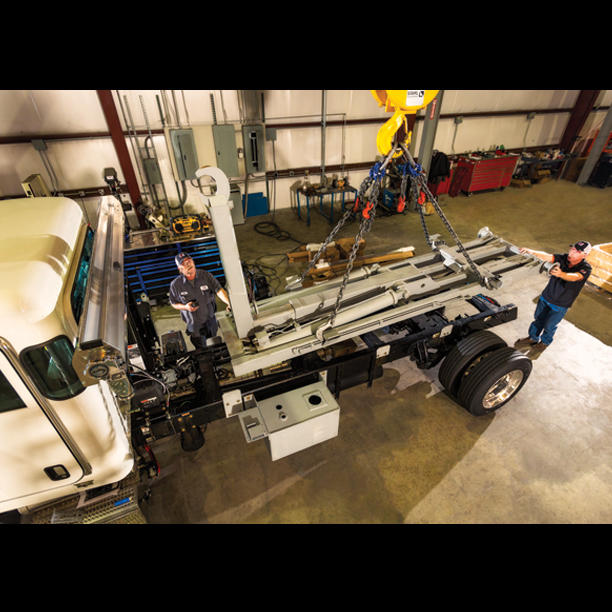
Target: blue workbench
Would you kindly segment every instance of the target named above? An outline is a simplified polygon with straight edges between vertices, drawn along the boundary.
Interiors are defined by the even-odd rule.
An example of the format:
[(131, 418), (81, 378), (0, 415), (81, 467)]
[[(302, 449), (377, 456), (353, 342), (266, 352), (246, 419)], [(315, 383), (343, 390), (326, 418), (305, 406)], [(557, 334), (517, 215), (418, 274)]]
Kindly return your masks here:
[[(333, 225), (335, 196), (342, 193), (342, 212), (344, 213), (346, 203), (345, 198), (347, 193), (357, 193), (357, 189), (350, 186), (347, 186), (343, 188), (328, 188), (318, 191), (311, 195), (307, 195), (302, 192), (302, 196), (306, 198), (307, 216), (307, 222), (310, 227), (310, 199), (313, 198), (315, 207), (316, 205), (316, 199), (319, 198), (319, 207), (318, 212), (329, 220)], [(331, 213), (329, 216), (323, 212), (323, 199), (327, 196), (331, 196)], [(301, 220), (300, 189), (297, 189), (297, 204), (298, 216)]]

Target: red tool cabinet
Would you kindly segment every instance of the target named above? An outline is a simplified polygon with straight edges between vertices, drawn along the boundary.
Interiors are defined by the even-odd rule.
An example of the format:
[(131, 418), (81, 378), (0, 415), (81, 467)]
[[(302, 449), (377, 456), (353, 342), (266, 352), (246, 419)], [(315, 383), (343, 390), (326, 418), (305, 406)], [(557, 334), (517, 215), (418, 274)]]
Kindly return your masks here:
[(516, 154), (509, 154), (490, 158), (471, 156), (461, 156), (458, 161), (458, 165), (455, 171), (457, 176), (463, 175), (460, 190), (466, 192), (468, 196), (472, 196), (473, 192), (488, 189), (504, 188), (509, 186), (518, 160), (520, 156)]

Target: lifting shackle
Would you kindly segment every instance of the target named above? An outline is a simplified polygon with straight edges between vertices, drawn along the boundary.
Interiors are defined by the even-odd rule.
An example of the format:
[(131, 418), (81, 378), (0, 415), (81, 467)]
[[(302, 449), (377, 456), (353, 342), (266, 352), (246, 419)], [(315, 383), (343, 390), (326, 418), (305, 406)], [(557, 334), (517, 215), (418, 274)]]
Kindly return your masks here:
[[(387, 112), (394, 112), (393, 116), (380, 130), (377, 137), (377, 145), (379, 153), (385, 157), (394, 149), (396, 136), (408, 148), (412, 134), (408, 129), (406, 114), (415, 114), (422, 108), (427, 107), (436, 97), (440, 90), (370, 90), (380, 107), (384, 107)], [(393, 157), (399, 157), (402, 153), (401, 148)]]

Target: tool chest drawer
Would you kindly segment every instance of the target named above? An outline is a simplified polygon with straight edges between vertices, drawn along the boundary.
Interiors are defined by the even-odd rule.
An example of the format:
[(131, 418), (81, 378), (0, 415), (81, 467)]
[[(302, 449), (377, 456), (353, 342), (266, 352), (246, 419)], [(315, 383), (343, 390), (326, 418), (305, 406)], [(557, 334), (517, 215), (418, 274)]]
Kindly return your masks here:
[(504, 156), (488, 158), (470, 156), (460, 157), (458, 164), (457, 171), (463, 170), (464, 176), (461, 187), (462, 191), (466, 192), (469, 197), (473, 192), (488, 189), (504, 188), (509, 185), (517, 163), (519, 156), (514, 154), (509, 154)]

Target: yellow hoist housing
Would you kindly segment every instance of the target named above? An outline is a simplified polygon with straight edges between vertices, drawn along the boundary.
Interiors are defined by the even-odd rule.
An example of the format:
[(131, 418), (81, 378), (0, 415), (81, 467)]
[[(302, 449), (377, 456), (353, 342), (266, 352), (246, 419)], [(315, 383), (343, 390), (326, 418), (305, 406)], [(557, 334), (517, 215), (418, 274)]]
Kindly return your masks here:
[[(386, 156), (393, 150), (395, 136), (404, 128), (405, 135), (403, 142), (407, 147), (410, 143), (411, 133), (408, 129), (406, 114), (415, 114), (421, 109), (427, 107), (435, 98), (440, 90), (371, 90), (372, 94), (377, 101), (380, 107), (384, 107), (387, 112), (394, 112), (393, 116), (380, 130), (377, 139), (377, 146), (381, 155)], [(394, 157), (401, 155), (401, 150)]]

